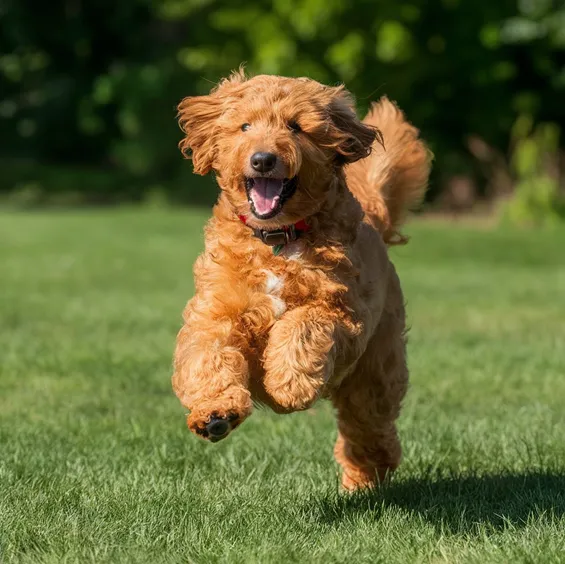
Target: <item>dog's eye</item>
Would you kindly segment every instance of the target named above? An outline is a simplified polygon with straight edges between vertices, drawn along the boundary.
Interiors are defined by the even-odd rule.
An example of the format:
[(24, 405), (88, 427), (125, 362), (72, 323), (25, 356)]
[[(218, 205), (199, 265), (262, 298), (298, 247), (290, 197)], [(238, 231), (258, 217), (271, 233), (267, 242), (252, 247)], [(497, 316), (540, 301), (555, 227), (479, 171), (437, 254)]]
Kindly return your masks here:
[(250, 128), (250, 124), (249, 123), (245, 123), (241, 125), (241, 129), (242, 131), (246, 131)]
[(300, 126), (297, 121), (293, 120), (292, 120), (287, 123), (287, 125), (288, 129), (296, 133), (300, 132), (301, 130)]

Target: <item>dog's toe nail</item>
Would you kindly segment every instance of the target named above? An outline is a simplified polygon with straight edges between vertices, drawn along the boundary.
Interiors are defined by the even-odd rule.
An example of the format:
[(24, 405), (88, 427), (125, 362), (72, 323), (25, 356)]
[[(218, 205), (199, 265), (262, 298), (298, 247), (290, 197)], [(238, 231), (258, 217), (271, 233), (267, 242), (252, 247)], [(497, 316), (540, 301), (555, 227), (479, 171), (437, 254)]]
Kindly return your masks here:
[(230, 426), (228, 421), (222, 418), (212, 418), (206, 426), (207, 431), (212, 438), (219, 438), (224, 436), (229, 430)]

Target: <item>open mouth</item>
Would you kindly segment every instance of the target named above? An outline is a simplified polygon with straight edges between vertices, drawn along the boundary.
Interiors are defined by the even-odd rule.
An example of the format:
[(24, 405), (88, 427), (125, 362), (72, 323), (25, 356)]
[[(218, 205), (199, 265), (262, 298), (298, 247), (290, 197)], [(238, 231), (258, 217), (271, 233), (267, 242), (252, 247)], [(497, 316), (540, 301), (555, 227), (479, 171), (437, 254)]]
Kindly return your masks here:
[(284, 204), (296, 191), (298, 180), (296, 176), (290, 179), (280, 179), (268, 177), (252, 177), (246, 178), (245, 183), (246, 190), (252, 213), (259, 219), (269, 219), (274, 217), (281, 211)]

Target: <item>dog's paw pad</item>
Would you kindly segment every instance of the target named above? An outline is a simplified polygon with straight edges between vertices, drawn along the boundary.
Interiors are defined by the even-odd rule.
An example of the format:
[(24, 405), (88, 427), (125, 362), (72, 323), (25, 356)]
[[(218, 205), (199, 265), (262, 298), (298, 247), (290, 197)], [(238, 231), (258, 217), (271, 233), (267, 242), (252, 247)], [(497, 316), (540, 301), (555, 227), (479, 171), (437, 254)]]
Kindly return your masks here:
[(217, 442), (228, 436), (232, 431), (238, 427), (245, 418), (246, 414), (237, 412), (236, 410), (213, 410), (208, 412), (194, 411), (187, 416), (187, 423), (190, 430), (202, 438), (213, 442)]
[(212, 442), (217, 442), (228, 436), (230, 432), (236, 428), (241, 422), (240, 416), (236, 413), (232, 412), (224, 413), (212, 412), (207, 418), (196, 421), (189, 422), (189, 427), (199, 436)]
[(206, 426), (206, 430), (211, 440), (219, 440), (223, 438), (229, 433), (230, 429), (230, 422), (225, 418), (216, 417), (212, 417)]

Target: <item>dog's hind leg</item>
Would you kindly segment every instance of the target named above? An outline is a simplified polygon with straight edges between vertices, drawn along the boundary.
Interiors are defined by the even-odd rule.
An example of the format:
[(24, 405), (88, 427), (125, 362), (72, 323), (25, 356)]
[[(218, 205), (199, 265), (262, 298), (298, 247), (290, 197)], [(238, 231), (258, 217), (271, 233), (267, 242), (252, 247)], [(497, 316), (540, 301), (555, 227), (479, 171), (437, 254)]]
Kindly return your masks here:
[(339, 435), (334, 450), (335, 458), (343, 469), (342, 486), (348, 490), (373, 486), (382, 481), (398, 466), (401, 456), (401, 448), (396, 429), (395, 421), (398, 416), (402, 399), (406, 391), (408, 375), (405, 359), (404, 325), (403, 316), (397, 318), (388, 314), (384, 314), (380, 327), (369, 343), (365, 353), (358, 362), (356, 369), (331, 396), (337, 411)]

